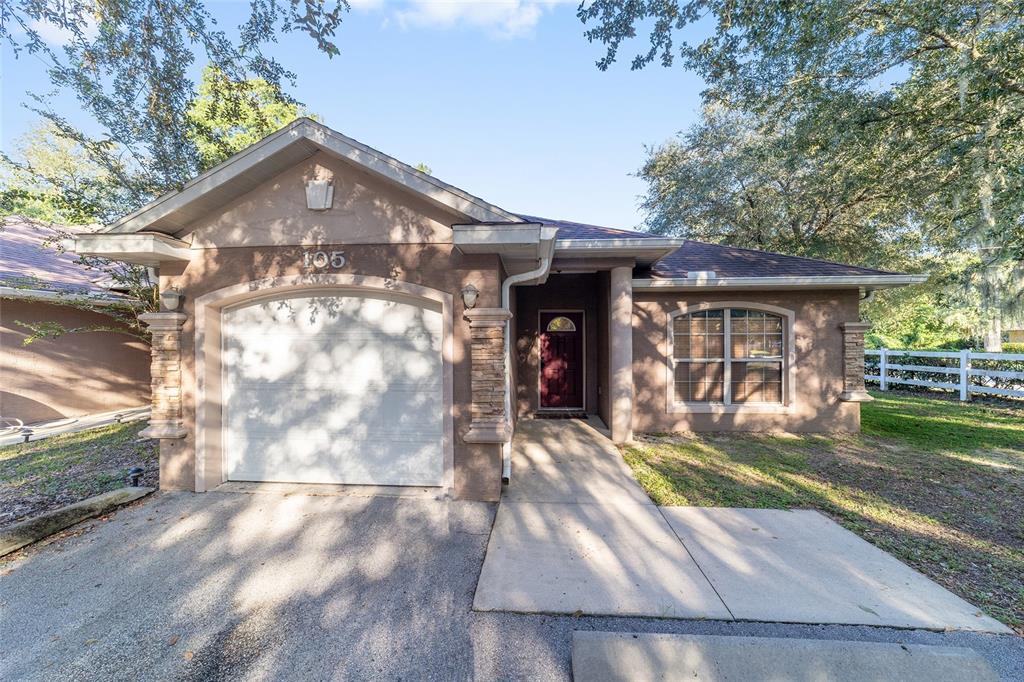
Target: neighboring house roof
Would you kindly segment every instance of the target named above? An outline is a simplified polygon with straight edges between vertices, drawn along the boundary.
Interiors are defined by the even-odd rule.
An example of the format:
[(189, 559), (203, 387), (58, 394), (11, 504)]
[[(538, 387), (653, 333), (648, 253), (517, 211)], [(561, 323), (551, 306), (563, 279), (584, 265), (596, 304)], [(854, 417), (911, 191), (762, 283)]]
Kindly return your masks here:
[(26, 219), (15, 217), (6, 220), (0, 227), (0, 295), (11, 297), (52, 298), (63, 296), (86, 297), (109, 301), (124, 299), (103, 284), (110, 280), (101, 273), (78, 264), (76, 255), (60, 251), (56, 243), (67, 234), (78, 234), (91, 231), (82, 226), (68, 226), (52, 227)]
[(656, 263), (651, 267), (649, 275), (658, 278), (684, 278), (691, 272), (714, 272), (719, 277), (808, 277), (892, 275), (897, 273), (819, 260), (731, 246), (706, 243), (686, 239), (681, 247)]

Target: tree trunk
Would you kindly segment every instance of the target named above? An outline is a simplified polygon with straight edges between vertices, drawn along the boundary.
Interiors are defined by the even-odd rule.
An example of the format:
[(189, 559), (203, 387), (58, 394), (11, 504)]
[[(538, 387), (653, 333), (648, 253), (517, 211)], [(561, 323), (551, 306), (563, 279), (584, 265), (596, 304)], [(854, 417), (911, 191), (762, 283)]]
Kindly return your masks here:
[(984, 348), (986, 352), (1002, 352), (1002, 328), (1000, 315), (997, 313), (988, 321), (985, 335)]

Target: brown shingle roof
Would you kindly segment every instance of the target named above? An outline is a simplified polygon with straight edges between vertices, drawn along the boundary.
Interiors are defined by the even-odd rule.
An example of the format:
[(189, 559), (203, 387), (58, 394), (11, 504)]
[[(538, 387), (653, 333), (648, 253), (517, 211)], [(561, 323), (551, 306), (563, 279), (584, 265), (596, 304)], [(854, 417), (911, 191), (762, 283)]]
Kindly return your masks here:
[(680, 248), (660, 260), (651, 267), (649, 275), (660, 278), (685, 278), (688, 272), (713, 271), (720, 277), (796, 277), (819, 276), (863, 276), (897, 274), (891, 272), (821, 260), (793, 256), (758, 250), (686, 240)]

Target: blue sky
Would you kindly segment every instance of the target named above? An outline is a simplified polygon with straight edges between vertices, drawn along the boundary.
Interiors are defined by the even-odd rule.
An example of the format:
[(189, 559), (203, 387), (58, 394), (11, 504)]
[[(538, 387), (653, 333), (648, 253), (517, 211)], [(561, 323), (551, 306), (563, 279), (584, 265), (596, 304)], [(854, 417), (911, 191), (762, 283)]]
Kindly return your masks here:
[[(342, 55), (329, 60), (302, 36), (285, 36), (269, 50), (299, 77), (291, 93), (331, 127), (404, 161), (429, 165), (436, 176), (512, 211), (624, 227), (635, 227), (643, 219), (636, 202), (645, 185), (632, 175), (644, 161), (644, 146), (658, 144), (693, 123), (699, 109), (700, 80), (680, 67), (628, 71), (629, 49), (622, 62), (603, 74), (593, 64), (603, 53), (601, 46), (587, 43), (575, 13), (576, 3), (521, 0), (482, 3), (423, 0), (393, 2), (358, 0), (337, 34)], [(32, 123), (35, 117), (21, 106), (27, 90), (48, 91), (44, 64), (24, 53), (16, 61), (5, 45), (2, 56), (0, 143), (5, 151)], [(224, 26), (237, 25), (248, 3), (228, 2), (210, 5)], [(61, 100), (62, 112), (85, 125), (73, 101)]]

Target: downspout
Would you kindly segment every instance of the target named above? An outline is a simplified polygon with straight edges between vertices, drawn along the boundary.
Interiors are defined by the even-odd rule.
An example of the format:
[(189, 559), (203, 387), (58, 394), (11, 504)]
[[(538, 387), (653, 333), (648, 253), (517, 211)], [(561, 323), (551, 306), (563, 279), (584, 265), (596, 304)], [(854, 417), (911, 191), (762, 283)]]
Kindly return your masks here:
[[(535, 280), (546, 275), (552, 262), (554, 247), (554, 234), (546, 241), (544, 237), (545, 231), (542, 227), (541, 247), (543, 251), (541, 255), (538, 267), (532, 270), (507, 277), (502, 283), (501, 296), (501, 307), (510, 311), (510, 297), (511, 287), (531, 280)], [(504, 404), (505, 414), (511, 425), (512, 417), (512, 390), (511, 325), (510, 319), (504, 338), (504, 353), (506, 384), (504, 398)], [(502, 444), (502, 482), (506, 484), (511, 480), (511, 440)]]

